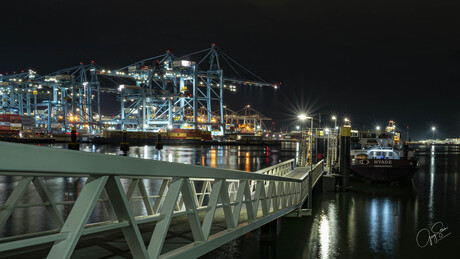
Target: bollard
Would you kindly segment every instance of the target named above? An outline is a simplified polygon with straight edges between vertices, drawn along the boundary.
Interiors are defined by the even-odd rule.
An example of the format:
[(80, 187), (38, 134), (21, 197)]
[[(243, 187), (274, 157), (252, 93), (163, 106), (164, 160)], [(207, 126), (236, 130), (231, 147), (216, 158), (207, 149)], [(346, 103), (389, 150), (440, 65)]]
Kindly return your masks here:
[(71, 132), (71, 141), (68, 145), (68, 149), (73, 150), (79, 150), (80, 145), (81, 144), (77, 143), (77, 139), (76, 134), (77, 136), (76, 127), (72, 127)]
[(340, 172), (342, 175), (342, 184), (341, 188), (343, 189), (347, 189), (350, 187), (349, 184), (350, 162), (350, 154), (351, 132), (351, 128), (349, 127), (341, 127), (340, 132)]
[(163, 149), (163, 145), (161, 137), (161, 134), (158, 134), (157, 136), (156, 149), (159, 150)]
[(129, 151), (129, 142), (127, 140), (127, 134), (126, 130), (123, 130), (122, 135), (122, 137), (120, 145), (120, 150), (123, 151), (123, 156), (127, 156), (127, 152)]

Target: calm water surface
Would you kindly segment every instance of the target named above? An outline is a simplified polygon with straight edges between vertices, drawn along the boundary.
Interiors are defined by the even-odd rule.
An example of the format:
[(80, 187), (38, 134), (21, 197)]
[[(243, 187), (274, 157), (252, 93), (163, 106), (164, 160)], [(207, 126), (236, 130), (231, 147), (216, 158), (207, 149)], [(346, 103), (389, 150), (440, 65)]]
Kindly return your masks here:
[(208, 258), (320, 258), (460, 258), (460, 146), (436, 146), (417, 151), (421, 166), (415, 175), (412, 184), (394, 186), (365, 184), (353, 182), (353, 190), (345, 193), (323, 192), (314, 192), (313, 216), (301, 218), (283, 218), (278, 221), (278, 235), (275, 240), (260, 242), (260, 232), (251, 233), (207, 255)]
[[(278, 221), (278, 236), (272, 235), (270, 241), (260, 242), (260, 231), (254, 231), (208, 254), (204, 258), (436, 258), (460, 258), (460, 146), (434, 146), (419, 151), (417, 156), (422, 165), (415, 175), (412, 184), (394, 186), (353, 183), (353, 190), (345, 193), (323, 192), (314, 192), (313, 216), (301, 218), (283, 218)], [(182, 146), (167, 146), (161, 152), (150, 146), (140, 146), (130, 148), (129, 156), (151, 159), (249, 171), (254, 171), (293, 158), (296, 152), (291, 151), (283, 151), (278, 148), (233, 146), (198, 147)], [(1, 232), (2, 236), (49, 228), (44, 217), (39, 213), (35, 217), (43, 222), (37, 226), (17, 226), (22, 219), (33, 216), (26, 213), (17, 212)], [(106, 146), (83, 145), (82, 150), (116, 155), (120, 154), (118, 147)], [(57, 195), (72, 195), (68, 188), (78, 190), (81, 183), (68, 183), (62, 180), (58, 184), (68, 186), (56, 190)], [(8, 180), (2, 179), (1, 184), (5, 194), (11, 192)], [(4, 203), (5, 195), (0, 195), (0, 201)], [(53, 145), (57, 148), (66, 148), (62, 145)], [(102, 211), (96, 218), (104, 216)]]
[[(313, 216), (300, 219), (280, 219), (280, 232), (276, 242), (271, 244), (275, 249), (267, 249), (255, 242), (259, 247), (259, 253), (250, 254), (247, 258), (262, 258), (266, 256), (263, 252), (269, 250), (269, 256), (273, 258), (460, 258), (460, 147), (435, 146), (419, 152), (418, 156), (421, 166), (413, 179), (413, 184), (394, 186), (353, 183), (353, 190), (347, 193), (315, 192), (313, 204)], [(441, 234), (433, 235), (444, 229)]]

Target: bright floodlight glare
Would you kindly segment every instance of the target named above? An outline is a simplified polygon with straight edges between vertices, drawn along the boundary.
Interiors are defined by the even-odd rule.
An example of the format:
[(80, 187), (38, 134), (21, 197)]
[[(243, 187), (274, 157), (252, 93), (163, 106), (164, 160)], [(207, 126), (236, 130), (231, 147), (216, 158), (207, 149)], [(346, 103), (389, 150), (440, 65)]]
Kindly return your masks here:
[(434, 130), (436, 129), (433, 125), (432, 130), (432, 131), (436, 131)]
[(305, 114), (301, 114), (297, 116), (300, 120), (312, 119), (313, 118), (305, 115)]
[(300, 120), (304, 120), (308, 118), (307, 117), (305, 114), (301, 114), (297, 116)]
[(349, 121), (348, 118), (344, 118), (344, 121), (347, 122)]
[(297, 131), (299, 128), (300, 130), (300, 126), (296, 126)]
[(380, 130), (380, 126), (377, 126), (376, 129), (379, 130)]
[(336, 120), (337, 119), (336, 116), (332, 116), (332, 120)]

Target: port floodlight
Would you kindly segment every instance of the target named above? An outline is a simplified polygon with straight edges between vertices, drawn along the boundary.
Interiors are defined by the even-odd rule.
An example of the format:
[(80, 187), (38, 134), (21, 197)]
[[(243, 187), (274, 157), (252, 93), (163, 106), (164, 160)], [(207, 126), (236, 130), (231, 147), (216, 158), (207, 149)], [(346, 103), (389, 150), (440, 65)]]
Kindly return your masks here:
[(380, 130), (380, 126), (376, 126), (376, 130)]
[(437, 130), (436, 129), (433, 125), (432, 130), (433, 131)]
[(312, 119), (313, 118), (305, 115), (305, 114), (301, 114), (297, 116), (299, 119), (303, 121), (304, 120), (308, 119)]
[(331, 118), (332, 120), (336, 120), (337, 119), (336, 116), (332, 116)]
[(296, 129), (299, 130), (300, 128), (300, 126), (296, 126)]
[(344, 121), (347, 122), (350, 120), (348, 118), (344, 118)]

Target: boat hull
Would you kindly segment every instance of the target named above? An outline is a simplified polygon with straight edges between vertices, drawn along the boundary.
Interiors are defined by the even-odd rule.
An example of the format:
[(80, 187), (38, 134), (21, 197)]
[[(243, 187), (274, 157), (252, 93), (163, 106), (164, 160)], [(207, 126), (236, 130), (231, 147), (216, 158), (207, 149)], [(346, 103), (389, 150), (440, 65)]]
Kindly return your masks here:
[(359, 178), (363, 178), (372, 181), (370, 182), (384, 183), (403, 182), (407, 182), (411, 181), (414, 174), (417, 170), (419, 168), (419, 164), (417, 160), (404, 160), (382, 159), (353, 159), (350, 167), (353, 174)]

